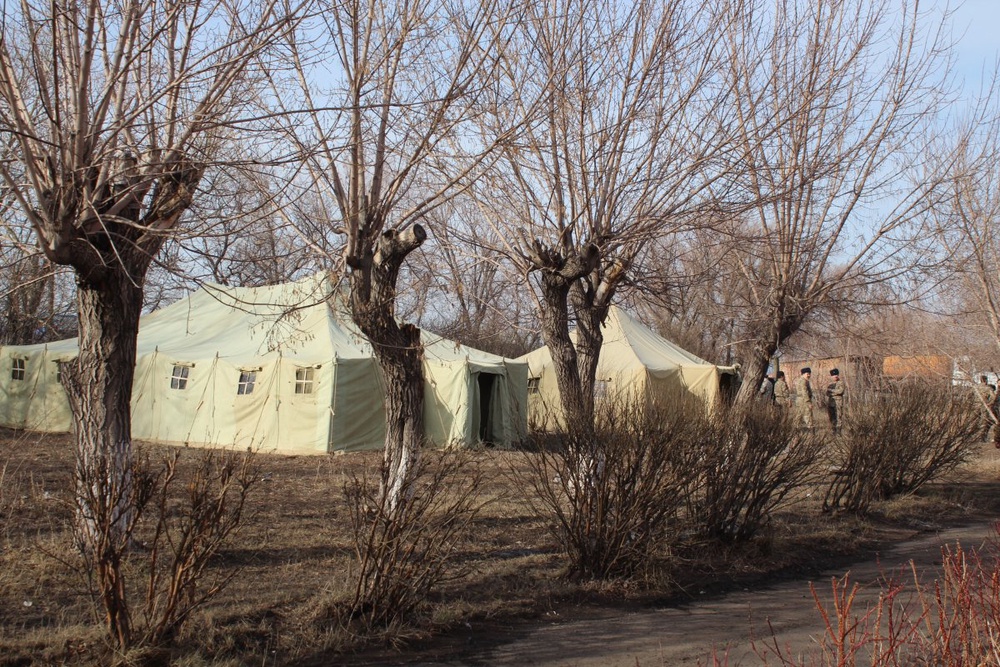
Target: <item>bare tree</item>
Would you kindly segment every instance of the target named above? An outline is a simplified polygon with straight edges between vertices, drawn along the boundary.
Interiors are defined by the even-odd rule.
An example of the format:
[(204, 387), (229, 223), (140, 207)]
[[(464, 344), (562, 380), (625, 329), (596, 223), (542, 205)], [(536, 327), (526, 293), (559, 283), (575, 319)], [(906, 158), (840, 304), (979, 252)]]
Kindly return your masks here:
[[(723, 174), (714, 162), (723, 146), (716, 121), (726, 107), (722, 88), (708, 89), (718, 64), (716, 48), (721, 25), (706, 3), (671, 0), (622, 4), (591, 0), (549, 0), (530, 4), (505, 64), (503, 84), (517, 92), (510, 104), (493, 109), (492, 123), (500, 127), (512, 125), (510, 118), (529, 118), (525, 131), (503, 146), (502, 158), (491, 179), (482, 182), (477, 194), (506, 255), (534, 288), (544, 340), (551, 351), (565, 415), (573, 424), (593, 423), (595, 373), (602, 342), (601, 325), (619, 288), (628, 282), (634, 263), (650, 242), (683, 223), (698, 208), (707, 185)], [(578, 331), (575, 347), (569, 335), (573, 319)]]
[[(996, 223), (1000, 218), (1000, 197), (996, 167), (1000, 154), (1000, 109), (997, 85), (1000, 73), (999, 68), (993, 72), (992, 82), (978, 104), (954, 130), (949, 142), (942, 142), (933, 153), (948, 178), (947, 198), (934, 212), (936, 238), (943, 252), (937, 301), (953, 327), (948, 338), (964, 340), (965, 344), (959, 368), (970, 376), (981, 374), (986, 368), (997, 371), (1000, 354), (1000, 232)], [(996, 425), (999, 417), (996, 398), (977, 392), (985, 419)], [(1000, 426), (993, 426), (994, 441), (1000, 446)]]
[[(271, 285), (297, 279), (320, 270), (331, 249), (329, 230), (314, 223), (315, 212), (306, 219), (300, 215), (292, 226), (289, 222), (290, 211), (281, 210), (280, 194), (281, 180), (268, 171), (259, 173), (246, 169), (235, 172), (219, 172), (206, 184), (209, 190), (199, 202), (197, 222), (189, 228), (187, 233), (166, 247), (160, 263), (164, 270), (176, 275), (188, 285), (206, 280), (225, 285)], [(308, 234), (309, 244), (302, 243), (296, 230)], [(304, 201), (299, 208), (306, 208)]]
[(886, 286), (915, 265), (915, 226), (934, 204), (941, 181), (930, 172), (921, 173), (921, 150), (936, 114), (946, 101), (946, 49), (933, 16), (921, 12), (917, 1), (856, 0), (760, 0), (746, 3), (746, 13), (728, 34), (726, 54), (737, 122), (729, 125), (742, 173), (735, 188), (720, 195), (733, 210), (745, 210), (719, 229), (733, 240), (729, 262), (732, 278), (742, 285), (739, 355), (745, 363), (745, 381), (739, 397), (745, 400), (754, 394), (775, 351), (820, 308), (852, 302), (852, 293), (868, 291), (874, 283)]
[(712, 223), (704, 223), (695, 228), (653, 244), (639, 267), (642, 271), (633, 300), (635, 309), (656, 325), (661, 333), (687, 350), (716, 364), (731, 365), (735, 364), (736, 331), (741, 312), (737, 304), (737, 284), (723, 268), (730, 249), (729, 239), (715, 232)]
[[(339, 258), (333, 258), (333, 268), (347, 273), (352, 318), (371, 343), (385, 380), (386, 416), (384, 491), (389, 510), (399, 507), (416, 462), (422, 437), (423, 390), (421, 333), (415, 325), (396, 321), (397, 281), (408, 256), (427, 239), (427, 230), (420, 224), (428, 213), (464, 189), (480, 170), (493, 145), (471, 141), (463, 128), (494, 93), (484, 84), (502, 46), (510, 10), (505, 0), (466, 2), (459, 0), (330, 0), (322, 17), (322, 29), (304, 34), (297, 53), (302, 95), (310, 112), (308, 121), (293, 130), (301, 146), (310, 150), (307, 165), (314, 186), (326, 199), (325, 218), (345, 240)], [(317, 68), (308, 66), (318, 49)]]
[[(138, 324), (147, 269), (167, 237), (179, 226), (207, 170), (225, 159), (223, 149), (233, 138), (232, 123), (246, 114), (257, 115), (259, 76), (254, 74), (289, 22), (277, 3), (216, 0), (181, 0), (164, 4), (150, 1), (60, 0), (5, 4), (0, 19), (0, 125), (13, 136), (16, 162), (0, 161), (0, 179), (13, 195), (49, 261), (76, 272), (80, 354), (62, 373), (75, 420), (78, 483), (106, 490), (96, 496), (103, 502), (125, 497), (131, 463), (130, 403)], [(88, 505), (81, 509), (82, 546), (88, 547), (87, 527), (101, 524), (100, 512), (124, 515), (128, 507)]]
[[(32, 229), (19, 206), (13, 190), (0, 180), (0, 344), (31, 344), (53, 340), (75, 331), (75, 327), (68, 326), (70, 310), (67, 303), (68, 297), (72, 297), (72, 291), (67, 289), (67, 281), (45, 256), (35, 242)], [(13, 171), (18, 171), (17, 149), (14, 135), (0, 135), (0, 161), (8, 164)]]
[(436, 234), (425, 246), (413, 269), (413, 281), (410, 290), (419, 294), (422, 307), (421, 318), (427, 327), (455, 341), (502, 356), (518, 357), (539, 345), (537, 321), (530, 299), (524, 298), (518, 277), (510, 275), (510, 265), (496, 249), (499, 245), (494, 232), (485, 222), (472, 202), (466, 198), (435, 211), (434, 217), (447, 216), (447, 221), (435, 225)]
[(64, 272), (53, 266), (34, 242), (33, 234), (18, 209), (0, 209), (0, 311), (0, 343), (14, 345), (41, 343), (73, 335), (75, 328), (71, 322), (73, 293)]

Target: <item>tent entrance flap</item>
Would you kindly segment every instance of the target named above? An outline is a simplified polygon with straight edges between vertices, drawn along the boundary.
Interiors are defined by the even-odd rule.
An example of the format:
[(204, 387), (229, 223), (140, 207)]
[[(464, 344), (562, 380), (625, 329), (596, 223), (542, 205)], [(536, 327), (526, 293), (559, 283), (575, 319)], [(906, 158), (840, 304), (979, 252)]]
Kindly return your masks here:
[(494, 432), (498, 421), (494, 419), (494, 413), (498, 406), (494, 405), (495, 401), (497, 375), (480, 371), (477, 375), (476, 393), (477, 405), (473, 406), (474, 419), (477, 421), (474, 425), (478, 439), (483, 442), (503, 442), (503, 434)]

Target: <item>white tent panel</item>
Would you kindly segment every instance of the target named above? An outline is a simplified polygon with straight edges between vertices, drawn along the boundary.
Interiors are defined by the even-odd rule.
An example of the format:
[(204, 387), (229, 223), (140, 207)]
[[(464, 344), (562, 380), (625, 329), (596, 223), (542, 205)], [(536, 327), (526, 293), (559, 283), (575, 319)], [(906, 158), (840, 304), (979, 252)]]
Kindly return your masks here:
[[(622, 397), (648, 396), (657, 393), (681, 389), (700, 397), (710, 403), (718, 399), (720, 390), (720, 374), (736, 372), (732, 368), (716, 366), (692, 354), (657, 334), (619, 308), (612, 305), (602, 329), (604, 338), (598, 362), (595, 391), (600, 394)], [(530, 417), (533, 424), (542, 429), (554, 430), (565, 426), (553, 361), (547, 347), (542, 347), (518, 358), (528, 364), (531, 389), (528, 395)], [(575, 341), (575, 330), (571, 335)]]
[[(294, 283), (258, 288), (228, 288), (210, 284), (175, 303), (141, 318), (132, 402), (134, 438), (173, 444), (233, 447), (300, 453), (381, 448), (384, 437), (384, 386), (370, 346), (347, 316), (330, 305), (336, 301), (329, 283), (320, 275)], [(505, 444), (522, 438), (526, 427), (526, 366), (425, 333), (422, 338), (424, 349), (426, 436), (438, 445), (469, 444), (484, 439)], [(0, 425), (56, 432), (71, 429), (68, 401), (56, 379), (57, 359), (66, 360), (77, 355), (76, 339), (45, 346), (0, 347)]]

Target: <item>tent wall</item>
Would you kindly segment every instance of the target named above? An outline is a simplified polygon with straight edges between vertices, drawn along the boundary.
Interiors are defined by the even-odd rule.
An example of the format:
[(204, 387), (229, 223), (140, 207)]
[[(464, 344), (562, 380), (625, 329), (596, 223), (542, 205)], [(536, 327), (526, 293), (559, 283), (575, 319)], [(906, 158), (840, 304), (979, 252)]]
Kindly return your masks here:
[[(613, 306), (603, 327), (604, 337), (596, 375), (595, 397), (613, 400), (627, 400), (680, 390), (688, 392), (712, 404), (719, 398), (720, 367), (701, 359), (661, 337), (619, 309)], [(528, 364), (533, 389), (528, 395), (528, 410), (532, 428), (548, 431), (564, 430), (565, 422), (554, 366), (548, 348), (542, 347), (520, 358)]]
[(675, 387), (679, 386), (710, 404), (715, 402), (719, 396), (719, 371), (717, 367), (710, 365), (704, 366), (690, 366), (680, 367), (677, 373), (669, 373), (669, 383)]
[[(206, 287), (171, 305), (141, 318), (132, 401), (133, 438), (178, 445), (252, 448), (289, 453), (320, 453), (382, 448), (384, 441), (384, 385), (370, 346), (346, 315), (334, 306), (333, 291), (321, 274), (292, 284), (253, 288)], [(425, 433), (436, 445), (473, 444), (479, 439), (482, 416), (494, 425), (488, 437), (508, 443), (521, 439), (526, 431), (526, 366), (425, 333)], [(0, 425), (65, 433), (73, 426), (67, 399), (57, 379), (55, 359), (71, 360), (78, 352), (76, 339), (46, 345), (0, 347)], [(252, 391), (239, 391), (241, 374), (255, 373)], [(489, 374), (489, 399), (483, 407), (479, 376)], [(297, 391), (306, 375), (312, 380), (311, 392)]]
[[(527, 431), (526, 396), (527, 368), (525, 364), (511, 363), (498, 366), (487, 366), (469, 361), (461, 362), (439, 362), (427, 361), (425, 365), (425, 386), (424, 417), (426, 434), (431, 441), (440, 446), (476, 444), (480, 439), (480, 423), (484, 408), (488, 412), (494, 425), (490, 438), (497, 444), (509, 445), (522, 440)], [(479, 376), (484, 374), (492, 377), (490, 396), (481, 396)], [(483, 400), (488, 399), (488, 404), (483, 408)]]
[[(305, 366), (279, 356), (252, 362), (236, 363), (219, 357), (193, 361), (157, 352), (139, 359), (133, 393), (133, 437), (167, 444), (247, 448), (293, 453), (327, 452), (330, 427), (330, 399), (333, 387), (331, 364)], [(295, 393), (297, 369), (312, 368), (311, 393)], [(171, 381), (175, 368), (187, 368), (183, 390)], [(240, 394), (241, 373), (254, 373), (252, 388), (246, 382)]]
[(47, 345), (28, 346), (5, 346), (0, 349), (0, 426), (44, 432), (68, 432), (72, 425), (70, 407), (64, 391), (58, 380), (58, 360), (65, 358), (58, 352), (52, 352)]
[(331, 414), (330, 431), (327, 437), (328, 446), (327, 451), (355, 451), (377, 449), (383, 446), (385, 437), (384, 398), (381, 376), (374, 358), (359, 359), (342, 359), (333, 365), (333, 398), (328, 410)]

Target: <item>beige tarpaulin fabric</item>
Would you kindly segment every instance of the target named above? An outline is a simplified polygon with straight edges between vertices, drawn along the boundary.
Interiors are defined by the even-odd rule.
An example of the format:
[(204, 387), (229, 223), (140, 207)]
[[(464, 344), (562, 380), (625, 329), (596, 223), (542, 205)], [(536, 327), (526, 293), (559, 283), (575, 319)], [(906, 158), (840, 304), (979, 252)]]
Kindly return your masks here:
[[(248, 447), (291, 453), (319, 453), (381, 448), (384, 435), (384, 395), (382, 379), (369, 345), (347, 316), (332, 306), (331, 286), (320, 274), (294, 283), (258, 288), (229, 288), (210, 284), (173, 304), (141, 318), (132, 402), (133, 437), (157, 442), (201, 446)], [(481, 440), (507, 445), (522, 438), (526, 429), (527, 365), (460, 345), (425, 332), (425, 433), (436, 445), (471, 444)], [(0, 347), (0, 426), (61, 433), (71, 428), (69, 405), (57, 379), (58, 361), (76, 357), (76, 339), (44, 345)]]
[[(713, 403), (719, 396), (721, 374), (735, 374), (735, 368), (716, 366), (686, 351), (657, 334), (617, 307), (612, 306), (602, 328), (604, 340), (599, 359), (594, 393), (600, 398), (606, 395), (625, 396), (648, 396), (661, 392), (682, 389)], [(552, 430), (563, 426), (563, 418), (553, 362), (547, 347), (542, 347), (518, 358), (529, 365), (529, 418), (536, 427)]]

